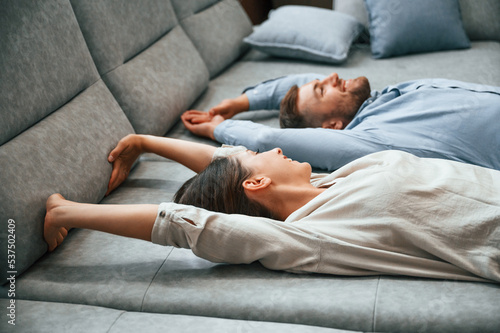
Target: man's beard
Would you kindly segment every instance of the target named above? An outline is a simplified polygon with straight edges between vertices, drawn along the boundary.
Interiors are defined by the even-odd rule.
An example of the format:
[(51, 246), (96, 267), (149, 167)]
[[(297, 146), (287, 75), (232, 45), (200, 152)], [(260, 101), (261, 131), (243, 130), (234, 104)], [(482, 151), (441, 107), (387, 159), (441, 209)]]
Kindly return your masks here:
[(367, 78), (363, 76), (358, 78), (361, 82), (359, 86), (355, 90), (351, 91), (353, 100), (351, 105), (352, 107), (353, 108), (348, 111), (350, 117), (354, 117), (363, 103), (369, 98), (371, 94), (371, 90), (369, 82)]

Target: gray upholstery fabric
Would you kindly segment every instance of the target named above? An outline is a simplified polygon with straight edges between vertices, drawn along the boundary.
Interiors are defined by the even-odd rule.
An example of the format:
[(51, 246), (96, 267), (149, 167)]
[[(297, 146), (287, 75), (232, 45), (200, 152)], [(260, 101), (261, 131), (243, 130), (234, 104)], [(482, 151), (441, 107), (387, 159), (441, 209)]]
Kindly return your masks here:
[(376, 319), (374, 331), (413, 332), (433, 332), (440, 333), (451, 332), (498, 332), (500, 328), (500, 316), (498, 316), (498, 306), (491, 306), (497, 304), (500, 296), (500, 284), (468, 283), (449, 281), (418, 279), (385, 277), (380, 280), (378, 291), (378, 300), (376, 306)]
[(44, 2), (25, 0), (18, 1), (3, 1), (0, 10), (0, 120), (1, 124), (0, 137), (1, 145), (52, 112), (90, 85), (99, 79), (97, 71), (93, 63), (69, 3), (62, 0), (49, 0)]
[(151, 2), (135, 1), (96, 1), (92, 2), (72, 1), (76, 15), (100, 73), (132, 124), (137, 133), (163, 135), (177, 120), (180, 113), (186, 110), (206, 87), (208, 80), (208, 74), (205, 64), (189, 39), (179, 25), (175, 13), (169, 0), (156, 0)]
[(208, 8), (221, 0), (171, 0), (178, 18), (180, 21), (192, 15), (200, 12)]
[(121, 310), (217, 317), (232, 319), (279, 322), (366, 331), (371, 330), (373, 318), (373, 305), (376, 299), (377, 278), (347, 278), (333, 279), (329, 276), (309, 276), (270, 271), (257, 264), (247, 265), (217, 265), (196, 257), (188, 250), (163, 247), (141, 241), (84, 230), (73, 230), (63, 245), (53, 253), (44, 257), (17, 281), (18, 299), (41, 300), (53, 302), (65, 302), (107, 307)]
[[(85, 305), (18, 300), (16, 303), (17, 317), (15, 326), (10, 326), (5, 319), (0, 322), (0, 332), (58, 333), (101, 333), (129, 333), (146, 332), (150, 333), (177, 332), (205, 332), (209, 333), (238, 332), (283, 333), (300, 333), (317, 332), (332, 333), (353, 332), (348, 331), (309, 326), (264, 322), (233, 320), (218, 318), (209, 318), (193, 316), (148, 313), (128, 312), (112, 309)], [(8, 306), (8, 299), (0, 299), (0, 305), (3, 310)]]
[(17, 291), (16, 296), (20, 299), (40, 300), (55, 302), (64, 302), (100, 306), (131, 311), (142, 311), (143, 300), (157, 272), (171, 252), (172, 248), (159, 246), (137, 240), (84, 230), (71, 230), (64, 244), (52, 253), (41, 258), (33, 268), (26, 272), (16, 282)]
[(112, 0), (104, 1), (87, 1), (71, 0), (74, 11), (100, 74), (103, 75), (125, 63), (147, 48), (173, 28), (178, 22), (169, 0), (129, 1)]
[[(500, 41), (500, 1), (496, 0), (459, 0), (464, 28), (471, 40), (493, 40)], [(477, 1), (481, 1), (481, 5), (478, 5)]]
[(121, 317), (109, 332), (114, 333), (130, 332), (133, 333), (139, 332), (158, 333), (168, 332), (217, 333), (251, 332), (266, 333), (307, 333), (311, 332), (326, 333), (332, 333), (353, 332), (342, 330), (332, 329), (313, 326), (296, 325), (270, 322), (234, 320), (218, 318), (209, 318), (197, 316), (173, 315), (169, 315), (146, 313), (133, 313), (127, 312)]
[(139, 203), (156, 204), (167, 201), (171, 201), (175, 193), (185, 181), (195, 175), (194, 172), (175, 162), (162, 158), (152, 154), (145, 154), (136, 165), (133, 171), (120, 187), (115, 190), (112, 194), (104, 199), (101, 203), (108, 204), (135, 204)]
[(143, 310), (150, 312), (154, 310), (164, 313), (174, 313), (238, 319), (283, 322), (365, 331), (372, 330), (373, 306), (376, 299), (377, 278), (337, 278), (333, 279), (329, 276), (313, 275), (300, 275), (267, 270), (259, 264), (243, 265), (217, 265), (196, 257), (189, 250), (174, 249), (165, 265), (163, 265), (144, 300)]
[(125, 64), (106, 74), (103, 78), (132, 124), (136, 132), (144, 134), (164, 135), (173, 124), (178, 120), (178, 116), (189, 107), (206, 87), (208, 80), (208, 73), (205, 65), (194, 47), (180, 26), (176, 26), (166, 35), (146, 50)]
[[(16, 300), (16, 326), (9, 325), (3, 315), (0, 324), (0, 332), (12, 332), (51, 333), (66, 333), (70, 332), (75, 333), (107, 333), (123, 312), (117, 310), (91, 306), (61, 303), (40, 302), (34, 301)], [(0, 307), (5, 310), (6, 299), (0, 299)]]
[[(98, 202), (104, 195), (112, 168), (105, 158), (121, 137), (134, 131), (125, 116), (103, 82), (98, 81), (61, 108), (37, 124), (0, 147), (0, 204), (0, 220), (5, 221), (12, 218), (16, 223), (16, 268), (19, 274), (34, 263), (46, 251), (47, 246), (42, 237), (45, 212), (45, 202), (50, 194), (59, 192), (70, 199), (85, 202)], [(7, 265), (7, 246), (0, 248), (3, 268)], [(3, 228), (0, 234), (1, 244), (7, 244), (7, 228)], [(7, 269), (2, 269), (2, 279), (6, 275)]]
[(223, 0), (218, 2), (207, 8), (205, 7), (215, 1), (206, 0), (198, 3), (194, 0), (174, 0), (173, 3), (176, 8), (176, 12), (182, 17), (181, 24), (201, 55), (208, 68), (211, 78), (217, 75), (237, 58), (239, 57), (242, 52), (249, 48), (241, 40), (252, 32), (251, 22), (238, 1), (234, 0)]

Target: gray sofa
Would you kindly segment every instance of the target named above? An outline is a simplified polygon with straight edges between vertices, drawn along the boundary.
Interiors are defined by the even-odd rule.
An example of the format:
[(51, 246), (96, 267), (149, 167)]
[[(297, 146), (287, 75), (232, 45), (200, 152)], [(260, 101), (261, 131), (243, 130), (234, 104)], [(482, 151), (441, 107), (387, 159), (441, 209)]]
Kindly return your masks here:
[[(291, 73), (314, 72), (327, 74), (334, 71), (344, 78), (366, 75), (375, 89), (406, 80), (430, 77), (441, 77), (500, 86), (500, 35), (487, 19), (499, 8), (496, 1), (460, 0), (464, 25), (472, 41), (471, 49), (410, 55), (396, 58), (373, 60), (368, 43), (355, 44), (346, 62), (338, 66), (272, 57), (247, 48), (242, 41), (253, 29), (239, 2), (232, 0), (157, 0), (143, 1), (20, 0), (2, 2), (0, 14), (0, 197), (2, 282), (0, 305), (0, 332), (225, 332), (336, 332), (343, 331), (466, 332), (500, 332), (500, 285), (492, 283), (475, 283), (390, 276), (350, 277), (293, 274), (267, 270), (257, 263), (246, 265), (214, 264), (196, 257), (188, 250), (162, 246), (87, 230), (72, 230), (61, 247), (49, 255), (42, 234), (46, 198), (57, 191), (70, 199), (82, 202), (123, 204), (168, 202), (182, 182), (192, 176), (192, 172), (169, 160), (148, 154), (141, 157), (126, 182), (109, 196), (104, 198), (111, 168), (105, 157), (120, 138), (134, 132), (168, 136), (216, 144), (193, 136), (178, 122), (180, 113), (189, 108), (207, 109), (223, 99), (240, 95), (242, 88), (267, 79)], [(276, 111), (246, 113), (238, 117), (278, 126)], [(336, 9), (364, 19), (363, 2), (353, 2), (353, 6), (338, 5)]]

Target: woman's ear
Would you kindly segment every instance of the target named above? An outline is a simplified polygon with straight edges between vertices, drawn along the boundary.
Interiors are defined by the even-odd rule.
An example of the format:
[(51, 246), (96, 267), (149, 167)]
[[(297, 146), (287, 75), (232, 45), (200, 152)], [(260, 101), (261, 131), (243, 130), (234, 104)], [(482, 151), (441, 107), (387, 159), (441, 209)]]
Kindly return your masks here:
[(243, 187), (245, 190), (254, 191), (264, 189), (268, 187), (272, 182), (270, 178), (269, 177), (261, 176), (256, 176), (258, 177), (253, 177), (246, 179), (243, 183)]

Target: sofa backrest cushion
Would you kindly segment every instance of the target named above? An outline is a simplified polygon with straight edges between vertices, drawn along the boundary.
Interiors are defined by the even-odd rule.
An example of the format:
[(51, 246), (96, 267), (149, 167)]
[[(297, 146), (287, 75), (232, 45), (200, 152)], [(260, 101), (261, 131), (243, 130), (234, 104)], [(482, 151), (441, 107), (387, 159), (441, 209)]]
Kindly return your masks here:
[[(7, 246), (1, 246), (2, 281), (6, 281), (4, 275), (11, 271), (21, 273), (46, 252), (47, 246), (43, 238), (43, 229), (46, 201), (50, 194), (58, 192), (71, 200), (97, 203), (104, 197), (112, 166), (106, 161), (108, 154), (122, 136), (134, 132), (131, 125), (103, 81), (99, 77), (68, 0), (48, 0), (42, 1), (20, 0), (3, 3), (0, 13), (1, 40), (0, 73), (8, 73), (9, 82), (1, 81), (0, 104), (2, 108), (2, 119), (25, 124), (14, 132), (7, 126), (1, 126), (2, 137), (8, 139), (0, 147), (0, 217), (3, 227), (0, 231), (0, 244), (15, 244), (15, 264), (9, 266)], [(11, 221), (12, 228), (7, 228), (7, 221)]]
[(208, 68), (211, 78), (215, 77), (225, 68), (239, 57), (244, 51), (248, 49), (247, 45), (243, 43), (243, 38), (249, 35), (252, 31), (252, 26), (250, 20), (242, 7), (237, 0), (172, 0), (175, 9), (182, 26), (200, 53)]
[(364, 0), (335, 0), (334, 5), (334, 10), (350, 15), (354, 17), (365, 26), (366, 29), (369, 30), (369, 17)]
[[(97, 81), (99, 77), (70, 7), (66, 5), (60, 5), (66, 1), (50, 1), (46, 3), (25, 0), (3, 2), (0, 9), (0, 118), (1, 122), (0, 137), (0, 144), (5, 143), (46, 116), (86, 87)], [(58, 17), (57, 25), (50, 21), (54, 17)]]
[(500, 41), (500, 0), (459, 0), (464, 28), (471, 40), (495, 40)]
[(196, 49), (179, 24), (170, 0), (152, 0), (145, 3), (138, 1), (98, 0), (90, 2), (71, 0), (78, 21), (100, 74), (127, 116), (137, 133), (160, 135), (164, 135), (178, 119), (179, 114), (188, 108), (208, 85), (208, 70)]

